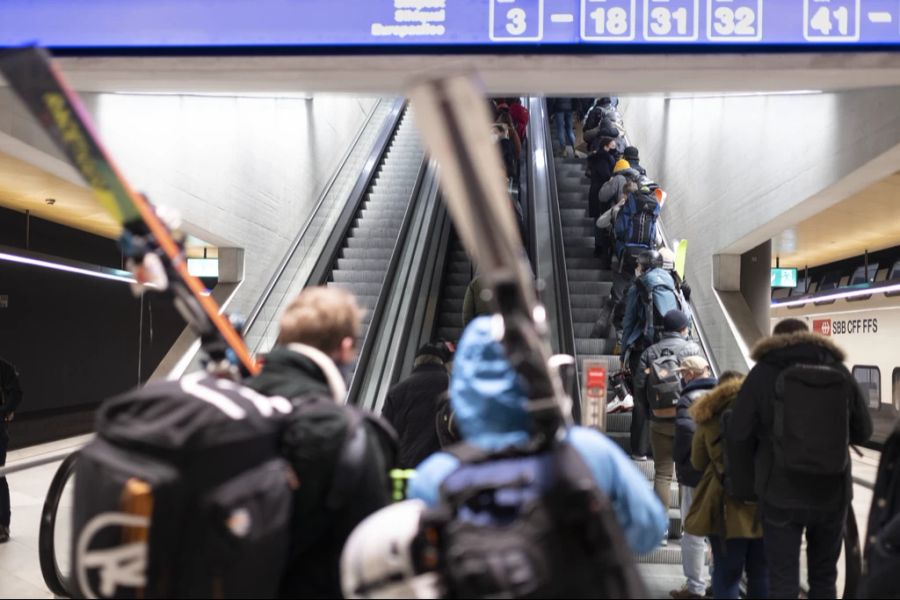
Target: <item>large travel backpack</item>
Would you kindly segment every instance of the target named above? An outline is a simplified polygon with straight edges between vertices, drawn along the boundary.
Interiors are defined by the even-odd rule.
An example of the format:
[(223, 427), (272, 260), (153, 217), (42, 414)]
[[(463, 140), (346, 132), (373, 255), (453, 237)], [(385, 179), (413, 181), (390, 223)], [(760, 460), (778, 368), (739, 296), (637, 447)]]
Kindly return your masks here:
[(660, 211), (660, 206), (654, 194), (640, 191), (630, 194), (616, 218), (615, 225), (615, 233), (617, 241), (624, 248), (634, 247), (651, 248), (655, 246), (657, 221)]
[(674, 417), (683, 386), (679, 375), (680, 361), (675, 352), (668, 348), (664, 348), (661, 352), (660, 356), (651, 363), (646, 386), (649, 405), (654, 415), (658, 417)]
[(857, 598), (900, 598), (900, 535), (900, 420), (883, 447), (873, 494), (873, 499), (869, 515), (865, 553), (865, 567), (861, 585)]
[(176, 381), (157, 382), (107, 401), (99, 410), (97, 437), (82, 450), (75, 477), (72, 547), (72, 573), (78, 592), (87, 597), (143, 598), (148, 597), (271, 597), (277, 594), (289, 544), (293, 476), (287, 463), (278, 454), (282, 420), (292, 409), (286, 398), (264, 396), (232, 382), (198, 373)]
[(829, 365), (795, 364), (783, 368), (776, 380), (774, 410), (773, 443), (776, 464), (787, 470), (816, 475), (837, 475), (845, 472), (849, 461), (849, 400), (852, 396), (854, 383), (848, 373)]
[(680, 297), (673, 289), (664, 284), (649, 285), (646, 276), (641, 276), (634, 281), (643, 307), (642, 311), (644, 320), (643, 330), (646, 347), (660, 341), (664, 328), (664, 316), (671, 310), (684, 310)]
[(461, 461), (459, 468), (447, 477), (441, 487), (441, 506), (426, 517), (427, 524), (438, 531), (442, 574), (451, 598), (644, 598), (644, 591), (631, 554), (607, 497), (596, 485), (592, 475), (577, 451), (565, 442), (556, 442), (552, 449), (536, 452), (512, 450), (491, 453), (462, 443), (447, 450)]

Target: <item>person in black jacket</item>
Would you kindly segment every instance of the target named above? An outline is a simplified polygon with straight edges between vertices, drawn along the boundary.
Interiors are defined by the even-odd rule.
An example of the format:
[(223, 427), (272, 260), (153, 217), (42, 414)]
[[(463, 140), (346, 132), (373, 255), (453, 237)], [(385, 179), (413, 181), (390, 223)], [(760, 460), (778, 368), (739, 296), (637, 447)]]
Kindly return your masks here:
[[(393, 467), (396, 437), (389, 425), (380, 423), (377, 417), (364, 415), (345, 406), (347, 389), (340, 368), (352, 364), (360, 328), (361, 312), (353, 296), (339, 288), (311, 287), (301, 292), (284, 311), (275, 348), (267, 355), (261, 373), (245, 382), (247, 386), (264, 394), (288, 397), (294, 406), (282, 440), (285, 455), (296, 472), (299, 484), (295, 493), (291, 548), (280, 592), (281, 597), (304, 598), (341, 597), (339, 559), (346, 539), (359, 522), (391, 501), (389, 471)], [(364, 435), (365, 447), (354, 464), (348, 464), (349, 448), (356, 435)]]
[(399, 437), (399, 453), (398, 466), (403, 469), (413, 469), (426, 458), (441, 448), (435, 424), (439, 400), (449, 390), (449, 365), (452, 359), (452, 352), (446, 341), (425, 344), (416, 354), (413, 373), (389, 390), (381, 415), (392, 424)]
[(600, 215), (601, 206), (599, 196), (602, 186), (612, 177), (616, 159), (615, 152), (616, 144), (615, 139), (608, 137), (602, 137), (599, 143), (599, 150), (590, 153), (587, 159), (591, 183), (588, 200), (589, 216), (593, 219), (597, 219)]
[[(680, 512), (683, 527), (692, 503), (694, 489), (699, 483), (704, 473), (692, 467), (691, 460), (693, 437), (697, 425), (690, 415), (689, 410), (693, 403), (717, 385), (717, 379), (712, 375), (708, 362), (702, 356), (690, 356), (681, 361), (681, 373), (684, 386), (677, 405), (673, 451), (677, 480), (680, 487)], [(684, 586), (679, 590), (669, 591), (672, 598), (702, 598), (706, 591), (706, 580), (703, 574), (706, 550), (706, 542), (704, 537), (696, 536), (684, 532), (682, 539), (682, 566), (686, 581)]]
[(647, 173), (646, 169), (640, 165), (639, 152), (638, 148), (631, 146), (627, 146), (623, 152), (623, 158), (629, 163), (631, 168), (635, 170), (645, 177)]
[[(734, 464), (754, 464), (754, 472), (746, 473), (739, 469), (729, 473), (735, 489), (747, 489), (751, 481), (762, 506), (763, 536), (769, 571), (769, 596), (773, 598), (796, 598), (799, 593), (799, 557), (802, 535), (806, 531), (810, 598), (836, 598), (837, 562), (839, 558), (846, 514), (852, 497), (852, 481), (848, 448), (837, 448), (837, 455), (846, 452), (843, 472), (836, 474), (815, 473), (783, 466), (794, 457), (783, 451), (786, 437), (776, 431), (776, 405), (790, 408), (792, 398), (786, 390), (806, 389), (798, 386), (788, 387), (782, 372), (799, 365), (826, 367), (843, 375), (845, 380), (847, 429), (845, 439), (833, 439), (834, 445), (861, 444), (871, 436), (872, 425), (863, 392), (843, 364), (846, 354), (828, 338), (808, 331), (807, 324), (797, 319), (786, 319), (777, 324), (771, 337), (761, 340), (750, 354), (757, 363), (748, 375), (735, 402), (728, 434)], [(806, 444), (827, 445), (832, 436), (825, 440), (812, 439), (825, 423), (810, 417), (801, 423), (809, 425), (806, 431), (784, 432)], [(828, 391), (819, 387), (813, 397), (796, 398), (794, 406), (805, 406), (814, 401), (819, 403)], [(783, 415), (779, 421), (784, 428), (785, 419)], [(789, 413), (782, 407), (780, 415)], [(776, 400), (780, 393), (784, 400)]]
[[(9, 440), (8, 429), (8, 423), (13, 420), (15, 412), (18, 408), (23, 398), (18, 372), (12, 364), (0, 358), (0, 468), (5, 465)], [(11, 519), (10, 494), (6, 477), (0, 477), (0, 544), (9, 541), (9, 530)]]

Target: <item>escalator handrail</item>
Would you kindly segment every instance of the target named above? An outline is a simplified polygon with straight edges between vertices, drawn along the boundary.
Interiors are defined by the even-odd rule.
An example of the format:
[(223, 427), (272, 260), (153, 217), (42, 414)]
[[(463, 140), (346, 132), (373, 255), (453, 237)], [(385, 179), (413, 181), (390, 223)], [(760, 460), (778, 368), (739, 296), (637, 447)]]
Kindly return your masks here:
[(348, 404), (358, 405), (363, 387), (364, 376), (373, 357), (373, 349), (379, 337), (378, 333), (385, 314), (390, 294), (409, 231), (417, 200), (423, 185), (429, 173), (434, 177), (434, 170), (427, 155), (423, 159), (416, 177), (416, 183), (412, 191), (406, 207), (397, 240), (391, 254), (381, 291), (371, 312), (371, 317), (366, 335), (359, 348), (358, 359), (348, 387)]
[[(274, 290), (312, 224), (316, 219), (325, 201), (363, 134), (369, 126), (378, 108), (384, 100), (379, 98), (362, 125), (353, 140), (349, 145), (337, 168), (333, 172), (331, 177), (323, 189), (309, 217), (294, 239), (260, 296), (248, 315), (244, 328), (245, 333), (249, 332)], [(380, 134), (365, 164), (372, 164), (373, 156), (383, 150), (384, 142), (379, 145), (384, 137)], [(381, 133), (386, 129), (392, 132), (396, 125), (389, 116)], [(390, 116), (395, 117), (394, 112), (403, 101), (397, 100)], [(376, 166), (381, 160), (375, 160)], [(390, 140), (390, 133), (386, 138)]]
[(367, 161), (342, 211), (322, 252), (319, 256), (308, 278), (307, 285), (324, 285), (328, 280), (358, 213), (374, 180), (375, 176), (387, 153), (389, 145), (399, 125), (406, 108), (406, 100), (400, 98), (392, 108), (375, 144), (375, 149)]
[[(577, 358), (574, 324), (572, 313), (565, 253), (562, 218), (559, 203), (554, 158), (549, 143), (551, 136), (549, 118), (545, 98), (532, 98), (531, 105), (532, 123), (541, 125), (534, 128), (530, 137), (531, 149), (529, 197), (535, 204), (544, 193), (550, 220), (550, 245), (553, 267), (553, 282), (544, 282), (549, 288), (549, 293), (553, 295), (555, 306), (549, 307), (547, 311), (551, 332), (555, 332), (559, 352)], [(580, 382), (576, 382), (571, 391), (576, 423), (581, 421)], [(532, 219), (532, 231), (534, 252), (538, 256), (536, 219)], [(545, 161), (539, 161), (533, 157), (544, 155)], [(540, 173), (541, 162), (543, 162), (545, 173)], [(535, 185), (540, 181), (545, 181), (545, 185)]]

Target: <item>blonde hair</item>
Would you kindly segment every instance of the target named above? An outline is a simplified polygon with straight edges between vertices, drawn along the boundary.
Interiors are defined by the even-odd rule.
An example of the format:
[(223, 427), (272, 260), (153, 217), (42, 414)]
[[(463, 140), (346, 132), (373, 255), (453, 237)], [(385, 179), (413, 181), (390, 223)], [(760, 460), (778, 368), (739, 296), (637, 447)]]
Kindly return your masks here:
[(703, 357), (697, 356), (690, 356), (683, 359), (679, 370), (683, 372), (690, 372), (696, 374), (702, 374), (709, 371), (710, 367), (708, 362)]
[(277, 344), (301, 343), (315, 348), (327, 354), (334, 352), (340, 347), (343, 339), (349, 337), (356, 341), (359, 335), (362, 312), (354, 296), (345, 290), (334, 287), (311, 287), (303, 290), (286, 308), (280, 320), (280, 328)]

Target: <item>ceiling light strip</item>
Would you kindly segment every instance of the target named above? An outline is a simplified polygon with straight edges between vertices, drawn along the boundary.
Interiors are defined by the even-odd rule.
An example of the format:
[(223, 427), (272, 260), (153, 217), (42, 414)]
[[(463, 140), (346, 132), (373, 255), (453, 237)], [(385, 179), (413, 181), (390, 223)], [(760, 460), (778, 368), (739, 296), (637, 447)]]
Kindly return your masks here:
[(10, 262), (57, 270), (76, 274), (126, 283), (136, 283), (135, 279), (128, 275), (124, 275), (125, 271), (111, 272), (86, 268), (45, 260), (14, 254), (4, 252), (0, 252), (0, 260)]

